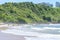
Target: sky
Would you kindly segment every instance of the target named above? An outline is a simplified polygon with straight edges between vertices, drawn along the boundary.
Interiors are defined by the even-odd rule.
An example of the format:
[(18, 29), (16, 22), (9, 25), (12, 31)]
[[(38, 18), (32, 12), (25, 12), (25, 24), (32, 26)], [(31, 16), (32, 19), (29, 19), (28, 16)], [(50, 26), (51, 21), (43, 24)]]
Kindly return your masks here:
[(55, 2), (60, 2), (60, 0), (0, 0), (0, 4), (7, 2), (28, 2), (39, 3), (44, 2), (49, 3), (55, 5)]

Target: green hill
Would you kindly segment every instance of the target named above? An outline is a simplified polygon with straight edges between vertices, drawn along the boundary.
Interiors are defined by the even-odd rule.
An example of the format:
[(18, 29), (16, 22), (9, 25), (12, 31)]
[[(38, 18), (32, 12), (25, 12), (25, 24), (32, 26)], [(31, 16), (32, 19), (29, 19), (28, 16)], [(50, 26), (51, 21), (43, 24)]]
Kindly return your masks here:
[(19, 23), (46, 23), (51, 22), (54, 23), (52, 22), (56, 23), (60, 23), (60, 8), (54, 8), (47, 5), (37, 4), (35, 4), (31, 2), (26, 2), (14, 3), (8, 2), (10, 3), (1, 4), (0, 7), (0, 22), (6, 22)]

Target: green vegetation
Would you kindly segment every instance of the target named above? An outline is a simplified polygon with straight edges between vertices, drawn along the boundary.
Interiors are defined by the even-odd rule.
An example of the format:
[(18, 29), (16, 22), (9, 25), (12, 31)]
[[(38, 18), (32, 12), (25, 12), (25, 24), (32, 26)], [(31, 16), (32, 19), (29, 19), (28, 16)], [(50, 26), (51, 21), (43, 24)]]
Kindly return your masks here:
[(0, 7), (0, 22), (6, 22), (19, 23), (45, 23), (49, 22), (60, 23), (60, 8), (54, 8), (47, 5), (37, 4), (35, 4), (31, 2), (24, 2), (18, 3), (14, 3), (8, 2), (10, 3), (1, 4)]

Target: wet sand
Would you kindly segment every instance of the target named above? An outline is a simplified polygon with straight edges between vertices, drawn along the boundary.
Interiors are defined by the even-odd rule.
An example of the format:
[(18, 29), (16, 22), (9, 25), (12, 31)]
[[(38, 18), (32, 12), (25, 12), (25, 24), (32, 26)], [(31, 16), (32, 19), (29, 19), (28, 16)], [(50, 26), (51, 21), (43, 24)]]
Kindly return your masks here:
[(20, 36), (9, 34), (0, 32), (0, 40), (25, 40), (24, 36)]

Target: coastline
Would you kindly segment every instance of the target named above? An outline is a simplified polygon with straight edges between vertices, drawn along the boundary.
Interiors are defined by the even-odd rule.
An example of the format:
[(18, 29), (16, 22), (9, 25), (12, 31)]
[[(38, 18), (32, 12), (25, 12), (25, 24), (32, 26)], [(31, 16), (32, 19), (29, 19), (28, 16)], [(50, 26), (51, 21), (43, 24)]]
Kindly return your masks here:
[[(54, 30), (60, 30), (60, 29), (57, 28), (55, 29), (55, 28), (47, 28), (47, 26), (45, 26), (46, 24), (41, 24), (42, 26), (45, 26), (45, 27), (42, 28), (38, 28), (38, 26), (35, 25), (40, 25), (40, 24), (9, 24), (8, 23), (6, 24), (6, 23), (1, 24), (3, 27), (8, 27), (8, 29), (7, 30), (1, 30), (2, 33), (0, 33), (0, 36), (2, 36), (2, 38), (0, 38), (1, 40), (4, 40), (3, 38), (7, 38), (5, 40), (20, 40), (21, 39), (21, 40), (44, 40), (45, 39), (47, 40), (48, 39), (48, 40), (51, 40), (52, 39), (55, 40), (55, 39), (60, 39), (60, 34), (57, 35), (57, 34), (53, 34), (51, 32), (54, 32), (55, 33), (55, 31)], [(57, 24), (48, 24), (48, 25), (57, 25)], [(30, 26), (32, 29), (30, 29)], [(33, 28), (32, 26), (34, 26)], [(37, 27), (35, 28), (35, 26)], [(29, 29), (27, 27), (29, 27)], [(22, 26), (22, 29), (21, 29)], [(37, 29), (39, 29), (37, 30)], [(44, 32), (42, 33), (42, 32)], [(56, 38), (54, 39), (54, 38)], [(60, 24), (59, 25), (60, 25)], [(40, 26), (39, 26), (40, 27)], [(50, 33), (49, 33), (50, 32)]]
[(22, 27), (22, 26), (26, 27), (32, 25), (30, 26), (41, 25), (60, 25), (60, 23), (39, 23), (41, 24), (37, 23), (29, 24), (24, 24), (12, 23), (0, 23), (0, 28), (6, 27), (4, 28), (15, 27), (19, 26)]

